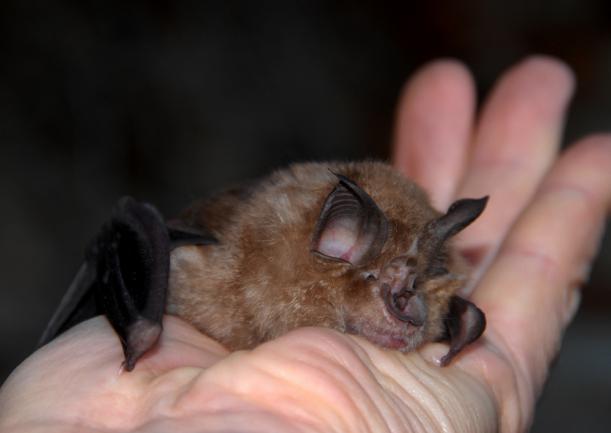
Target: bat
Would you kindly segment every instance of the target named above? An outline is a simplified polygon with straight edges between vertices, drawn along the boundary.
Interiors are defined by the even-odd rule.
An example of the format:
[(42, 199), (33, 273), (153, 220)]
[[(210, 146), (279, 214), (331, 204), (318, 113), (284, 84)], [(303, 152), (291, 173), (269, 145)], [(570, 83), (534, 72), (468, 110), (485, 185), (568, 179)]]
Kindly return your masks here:
[(123, 347), (125, 369), (131, 371), (139, 358), (153, 348), (162, 331), (161, 323), (164, 312), (179, 316), (231, 350), (251, 348), (301, 326), (322, 326), (361, 336), (382, 347), (408, 352), (429, 341), (448, 341), (451, 347), (439, 363), (445, 366), (466, 346), (479, 338), (486, 326), (485, 315), (477, 306), (456, 294), (468, 282), (468, 268), (449, 239), (474, 221), (483, 212), (488, 198), (457, 200), (443, 214), (432, 208), (423, 190), (382, 162), (356, 162), (352, 163), (305, 163), (292, 165), (254, 183), (232, 188), (193, 203), (177, 218), (165, 221), (156, 207), (127, 197), (116, 203), (111, 216), (86, 251), (85, 260), (41, 338), (42, 345), (75, 324), (95, 315), (104, 314), (115, 330)]

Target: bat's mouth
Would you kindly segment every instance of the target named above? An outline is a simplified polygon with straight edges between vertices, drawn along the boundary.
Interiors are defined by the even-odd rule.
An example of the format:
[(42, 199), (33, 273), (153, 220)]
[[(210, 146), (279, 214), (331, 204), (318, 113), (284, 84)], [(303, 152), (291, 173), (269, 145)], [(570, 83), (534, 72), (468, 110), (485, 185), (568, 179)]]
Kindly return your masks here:
[(379, 346), (391, 349), (405, 351), (412, 350), (417, 344), (419, 327), (405, 325), (397, 327), (397, 326), (388, 327), (384, 326), (377, 326), (367, 322), (363, 322), (360, 326), (351, 327), (348, 332), (362, 336), (371, 342)]

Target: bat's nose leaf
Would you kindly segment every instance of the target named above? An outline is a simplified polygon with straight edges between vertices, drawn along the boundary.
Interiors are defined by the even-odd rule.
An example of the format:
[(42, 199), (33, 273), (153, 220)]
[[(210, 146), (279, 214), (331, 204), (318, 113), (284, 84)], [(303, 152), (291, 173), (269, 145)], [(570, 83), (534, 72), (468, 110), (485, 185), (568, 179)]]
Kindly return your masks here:
[(120, 337), (124, 348), (126, 369), (131, 370), (139, 357), (148, 351), (157, 341), (161, 331), (161, 322), (164, 311), (169, 275), (170, 240), (165, 223), (159, 212), (152, 206), (126, 197), (119, 201), (113, 211), (112, 221), (104, 226), (88, 256), (88, 261), (94, 261), (97, 268), (96, 295), (99, 307)]
[(427, 315), (426, 305), (420, 294), (414, 294), (407, 291), (403, 291), (399, 293), (392, 293), (389, 289), (385, 297), (385, 303), (388, 310), (393, 316), (399, 320), (410, 324), (417, 327), (421, 326), (425, 323)]
[(422, 295), (414, 295), (409, 298), (403, 310), (404, 315), (410, 319), (409, 321), (412, 325), (417, 326), (422, 326), (426, 320), (427, 312), (425, 303), (421, 296)]

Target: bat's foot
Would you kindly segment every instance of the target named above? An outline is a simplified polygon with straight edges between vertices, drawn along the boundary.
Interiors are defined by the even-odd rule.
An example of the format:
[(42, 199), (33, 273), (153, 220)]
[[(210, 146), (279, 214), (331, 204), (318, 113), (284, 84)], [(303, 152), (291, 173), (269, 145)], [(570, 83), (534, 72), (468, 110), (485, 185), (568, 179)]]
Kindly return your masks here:
[(458, 296), (453, 296), (450, 303), (450, 310), (446, 319), (446, 334), (444, 340), (449, 340), (450, 344), (450, 348), (447, 354), (441, 358), (440, 363), (442, 367), (447, 366), (452, 360), (464, 347), (478, 339), (484, 331), (486, 326), (486, 319), (484, 313), (474, 304)]
[(125, 360), (123, 364), (126, 371), (132, 371), (135, 366), (136, 362), (156, 344), (161, 334), (162, 328), (161, 323), (156, 323), (145, 318), (141, 318), (128, 327), (127, 332), (127, 339), (123, 345)]

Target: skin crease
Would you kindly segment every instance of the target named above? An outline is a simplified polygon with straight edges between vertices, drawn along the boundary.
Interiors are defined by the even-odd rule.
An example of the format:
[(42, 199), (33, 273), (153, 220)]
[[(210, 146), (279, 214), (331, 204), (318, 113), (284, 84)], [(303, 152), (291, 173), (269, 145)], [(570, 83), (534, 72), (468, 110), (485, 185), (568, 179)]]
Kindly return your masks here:
[[(406, 432), (522, 432), (529, 427), (536, 400), (567, 325), (576, 310), (585, 269), (594, 256), (611, 198), (611, 135), (593, 135), (577, 142), (560, 156), (556, 156), (565, 110), (574, 86), (569, 68), (551, 58), (531, 57), (505, 72), (490, 96), (477, 123), (474, 119), (474, 93), (472, 80), (464, 67), (453, 61), (437, 61), (419, 70), (404, 89), (398, 111), (394, 155), (395, 165), (429, 190), (437, 208), (445, 208), (455, 197), (478, 196), (492, 186), (491, 199), (477, 226), (467, 228), (457, 243), (479, 267), (481, 277), (470, 298), (487, 314), (488, 326), (483, 338), (461, 353), (449, 367), (440, 368), (434, 364), (448, 347), (434, 343), (407, 355), (378, 348), (363, 339), (320, 328), (302, 328), (250, 351), (229, 352), (182, 321), (167, 316), (160, 346), (138, 364), (134, 372), (122, 375), (118, 368), (123, 355), (109, 324), (99, 317), (83, 323), (32, 355), (18, 367), (0, 390), (0, 429), (4, 432), (106, 432), (110, 430), (146, 432)], [(441, 181), (431, 173), (447, 173)]]

